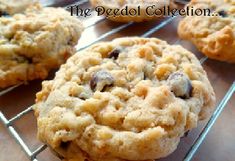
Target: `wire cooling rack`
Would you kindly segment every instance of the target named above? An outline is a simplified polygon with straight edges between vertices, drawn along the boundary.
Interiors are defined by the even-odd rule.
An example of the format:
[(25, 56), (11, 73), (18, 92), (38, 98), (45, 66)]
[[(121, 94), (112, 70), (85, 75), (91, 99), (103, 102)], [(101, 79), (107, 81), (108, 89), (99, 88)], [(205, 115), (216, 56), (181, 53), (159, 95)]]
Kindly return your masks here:
[[(200, 133), (195, 139), (195, 140), (187, 152), (183, 159), (185, 161), (191, 161), (197, 151), (204, 140), (217, 119), (220, 115), (227, 104), (232, 97), (235, 91), (235, 83), (233, 79), (229, 89), (223, 97), (219, 102), (214, 112)], [(14, 123), (25, 115), (30, 113), (33, 109), (33, 105), (20, 112), (13, 117), (9, 119), (7, 119), (3, 112), (0, 111), (0, 120), (5, 126), (8, 131), (15, 140), (21, 147), (27, 156), (31, 161), (38, 161), (37, 156), (43, 151), (47, 148), (47, 145), (42, 145), (32, 151), (24, 141), (14, 126)], [(119, 32), (124, 30), (131, 26), (136, 25), (132, 22), (124, 24), (120, 24), (116, 27), (109, 31), (100, 35), (100, 36), (93, 40), (85, 43), (77, 47), (78, 52), (79, 51), (86, 48), (91, 45), (97, 42), (113, 36), (118, 34)], [(135, 36), (148, 37), (166, 27), (176, 19), (176, 17), (169, 17), (165, 18), (156, 24), (146, 30), (141, 34)], [(95, 26), (103, 21), (106, 21), (104, 17), (99, 17), (95, 16), (88, 21), (84, 21), (85, 27), (88, 33), (90, 28)], [(21, 85), (16, 86), (12, 87), (0, 92), (0, 97), (5, 95)], [(77, 5), (81, 6), (85, 5), (89, 7), (88, 0), (81, 0), (75, 3)], [(206, 56), (200, 56), (200, 63), (203, 65), (208, 59)], [(181, 44), (181, 40), (177, 39), (171, 44)], [(45, 5), (51, 5), (54, 3), (48, 3)], [(69, 6), (63, 6), (66, 8)]]

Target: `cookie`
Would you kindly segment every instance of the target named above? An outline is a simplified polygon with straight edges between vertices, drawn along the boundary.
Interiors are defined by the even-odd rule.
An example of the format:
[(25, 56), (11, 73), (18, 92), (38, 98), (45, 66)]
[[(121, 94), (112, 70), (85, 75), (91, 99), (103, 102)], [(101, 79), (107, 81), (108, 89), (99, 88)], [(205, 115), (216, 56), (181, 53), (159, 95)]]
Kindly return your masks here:
[(9, 86), (36, 79), (42, 79), (46, 78), (50, 70), (59, 67), (60, 64), (64, 63), (67, 58), (74, 52), (74, 47), (77, 43), (83, 29), (81, 22), (77, 18), (71, 17), (68, 12), (60, 8), (41, 8), (38, 4), (30, 8), (23, 14), (16, 14), (12, 17), (0, 17), (0, 22), (0, 88), (5, 88)]
[(165, 5), (166, 8), (167, 6), (176, 7), (176, 6), (173, 1), (174, 0), (150, 0), (146, 1), (142, 0), (90, 0), (91, 3), (94, 8), (98, 7), (96, 10), (98, 15), (99, 13), (106, 16), (107, 18), (113, 21), (122, 22), (131, 22), (129, 21), (139, 22), (152, 20), (161, 17), (163, 17), (158, 15), (154, 14), (154, 11), (158, 9), (162, 9)]
[(16, 13), (22, 12), (29, 6), (33, 4), (33, 0), (0, 0), (0, 16), (3, 15), (1, 16), (8, 15), (12, 15)]
[(88, 48), (77, 53), (68, 59), (67, 63), (61, 66), (54, 79), (50, 81), (44, 81), (42, 90), (36, 95), (35, 114), (37, 118), (38, 132), (38, 136), (40, 140), (48, 145), (63, 159), (73, 161), (99, 161), (152, 160), (167, 156), (175, 150), (182, 136), (189, 130), (196, 127), (199, 120), (206, 118), (212, 112), (215, 101), (215, 95), (205, 72), (196, 57), (190, 52), (178, 45), (172, 46), (161, 40), (154, 38), (127, 37), (116, 39), (110, 42), (104, 42), (93, 45)]
[(228, 0), (192, 0), (189, 6), (193, 6), (195, 8), (206, 9), (210, 9), (213, 15), (209, 16), (188, 16), (183, 19), (180, 23), (178, 29), (179, 36), (183, 39), (193, 42), (198, 49), (207, 56), (212, 59), (233, 63), (235, 63), (235, 35), (234, 37), (235, 29), (235, 5), (234, 1)]

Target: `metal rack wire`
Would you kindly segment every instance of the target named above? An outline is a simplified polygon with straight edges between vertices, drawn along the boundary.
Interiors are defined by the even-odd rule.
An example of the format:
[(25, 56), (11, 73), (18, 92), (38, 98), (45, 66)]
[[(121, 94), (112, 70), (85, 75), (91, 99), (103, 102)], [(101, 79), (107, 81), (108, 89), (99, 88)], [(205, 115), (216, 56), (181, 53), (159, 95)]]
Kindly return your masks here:
[[(43, 151), (47, 148), (47, 145), (42, 145), (35, 149), (36, 150), (31, 150), (28, 146), (24, 141), (13, 125), (13, 123), (17, 121), (19, 119), (26, 114), (27, 114), (33, 110), (33, 105), (20, 112), (15, 116), (8, 120), (4, 114), (0, 111), (0, 120), (5, 126), (8, 131), (19, 145), (20, 145), (22, 149), (30, 160), (33, 161), (37, 161), (37, 156)], [(222, 99), (214, 112), (204, 128), (203, 129), (200, 134), (195, 140), (191, 147), (188, 151), (186, 155), (183, 160), (188, 161), (192, 160), (192, 159), (209, 132), (212, 127), (215, 123), (215, 122), (220, 115), (235, 91), (235, 81), (231, 84), (230, 88)], [(132, 22), (125, 24), (121, 25), (102, 35), (95, 40), (88, 44), (77, 49), (79, 51), (86, 48), (91, 45), (101, 40), (122, 30), (125, 29), (133, 24), (133, 22)], [(156, 26), (150, 29), (146, 32), (143, 34), (139, 36), (143, 37), (148, 37), (157, 31), (164, 27), (175, 19), (175, 17), (170, 17), (172, 18), (167, 18), (159, 24)], [(87, 29), (88, 28), (103, 21), (105, 19), (103, 18), (93, 20), (91, 24), (85, 25)], [(7, 93), (21, 85), (17, 85), (17, 86), (12, 87), (0, 92), (0, 96), (2, 96)], [(206, 56), (200, 59), (200, 63), (202, 64), (207, 61), (208, 58)], [(88, 2), (88, 0), (82, 0), (76, 5), (82, 5)], [(177, 42), (176, 40), (175, 45)]]

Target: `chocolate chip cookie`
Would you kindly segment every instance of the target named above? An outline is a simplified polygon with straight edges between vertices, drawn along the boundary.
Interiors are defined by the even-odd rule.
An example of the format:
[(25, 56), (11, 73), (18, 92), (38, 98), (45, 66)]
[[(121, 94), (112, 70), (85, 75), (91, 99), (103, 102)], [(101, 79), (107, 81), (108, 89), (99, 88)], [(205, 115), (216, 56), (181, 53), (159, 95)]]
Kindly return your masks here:
[(77, 53), (68, 59), (67, 63), (61, 66), (54, 79), (50, 81), (44, 81), (42, 90), (37, 95), (35, 107), (35, 114), (37, 118), (38, 132), (39, 139), (48, 145), (62, 158), (66, 160), (93, 161), (117, 161), (152, 160), (167, 156), (175, 150), (180, 140), (188, 130), (196, 127), (199, 120), (206, 118), (213, 109), (215, 101), (215, 94), (208, 80), (206, 73), (195, 56), (185, 49), (177, 45), (172, 46), (161, 40), (154, 38), (127, 37), (116, 39), (110, 42), (104, 42), (93, 45), (86, 49)]
[(42, 79), (46, 78), (50, 70), (59, 67), (60, 64), (64, 63), (67, 58), (74, 52), (74, 47), (77, 43), (83, 29), (81, 22), (77, 18), (71, 17), (69, 13), (63, 9), (59, 8), (43, 8), (38, 5), (30, 7), (24, 14), (16, 14), (12, 17), (0, 17), (0, 22), (0, 88), (4, 88), (13, 85), (35, 79)]
[(90, 0), (91, 3), (94, 8), (95, 6), (98, 15), (106, 15), (107, 18), (114, 21), (121, 22), (131, 22), (129, 21), (139, 22), (152, 20), (164, 16), (161, 14), (154, 14), (156, 10), (161, 9), (164, 7), (169, 7), (167, 6), (173, 7), (171, 8), (176, 7), (176, 6), (173, 0), (147, 0), (149, 1), (143, 0)]
[(8, 15), (12, 15), (16, 13), (22, 12), (29, 6), (33, 4), (33, 0), (0, 0), (0, 16)]
[(231, 63), (235, 63), (235, 34), (234, 36), (235, 30), (235, 4), (233, 0), (192, 0), (189, 5), (195, 8), (206, 9), (210, 9), (213, 14), (210, 16), (188, 16), (181, 21), (179, 25), (178, 30), (179, 36), (183, 39), (189, 40), (195, 44), (199, 50), (210, 58)]

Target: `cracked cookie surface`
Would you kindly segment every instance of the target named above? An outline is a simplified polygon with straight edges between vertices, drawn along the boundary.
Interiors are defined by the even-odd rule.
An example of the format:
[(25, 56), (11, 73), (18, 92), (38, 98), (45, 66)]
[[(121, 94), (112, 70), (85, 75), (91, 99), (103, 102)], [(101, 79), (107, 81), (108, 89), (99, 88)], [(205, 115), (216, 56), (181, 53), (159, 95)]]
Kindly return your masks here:
[(35, 107), (35, 114), (37, 118), (38, 132), (38, 136), (40, 140), (47, 144), (62, 158), (69, 161), (101, 161), (152, 160), (167, 156), (175, 150), (182, 136), (189, 130), (196, 127), (199, 120), (206, 118), (213, 109), (215, 98), (214, 92), (208, 80), (207, 75), (194, 55), (180, 46), (176, 45), (171, 46), (164, 41), (154, 38), (125, 37), (116, 39), (110, 42), (104, 42), (93, 45), (86, 49), (77, 53), (68, 59), (67, 63), (61, 66), (54, 79), (50, 81), (44, 81), (42, 90), (37, 95)]
[(38, 4), (30, 8), (23, 14), (16, 14), (12, 17), (0, 17), (0, 22), (0, 88), (6, 88), (6, 87), (36, 79), (45, 79), (51, 69), (57, 68), (61, 64), (74, 52), (74, 47), (77, 43), (80, 36), (83, 30), (83, 27), (80, 21), (76, 18), (71, 17), (69, 13), (63, 9), (59, 8), (41, 8)]
[[(90, 0), (91, 3), (93, 7), (101, 6), (105, 8), (106, 11), (110, 12), (108, 13), (113, 13), (116, 11), (115, 10), (119, 9), (121, 10), (126, 8), (127, 5), (127, 11), (123, 12), (124, 14), (125, 15), (116, 15), (122, 13), (120, 12), (115, 12), (118, 14), (114, 14), (110, 15), (106, 14), (106, 17), (111, 20), (113, 21), (122, 22), (131, 22), (129, 21), (139, 22), (152, 20), (158, 18), (162, 17), (161, 16), (157, 17), (158, 16), (152, 16), (154, 12), (154, 9), (159, 9), (165, 7), (163, 6), (167, 6), (176, 7), (176, 6), (173, 0), (126, 0)], [(150, 12), (151, 16), (146, 13), (146, 8), (154, 5), (154, 7), (150, 9), (149, 10), (149, 14)], [(136, 12), (132, 10), (134, 9), (139, 12)], [(112, 12), (107, 11), (110, 10), (112, 11)], [(126, 15), (127, 12), (128, 15)], [(133, 15), (130, 14), (134, 13), (133, 14)], [(138, 13), (140, 14), (138, 15), (137, 13)]]
[(193, 6), (194, 8), (207, 9), (211, 9), (216, 16), (188, 16), (181, 21), (179, 25), (178, 30), (179, 36), (183, 39), (189, 40), (194, 43), (199, 50), (210, 58), (231, 63), (235, 63), (235, 16), (235, 2), (232, 0), (192, 0), (189, 6)]
[(22, 12), (28, 7), (33, 4), (33, 0), (0, 0), (0, 16), (3, 15), (7, 14), (12, 15), (16, 13)]

